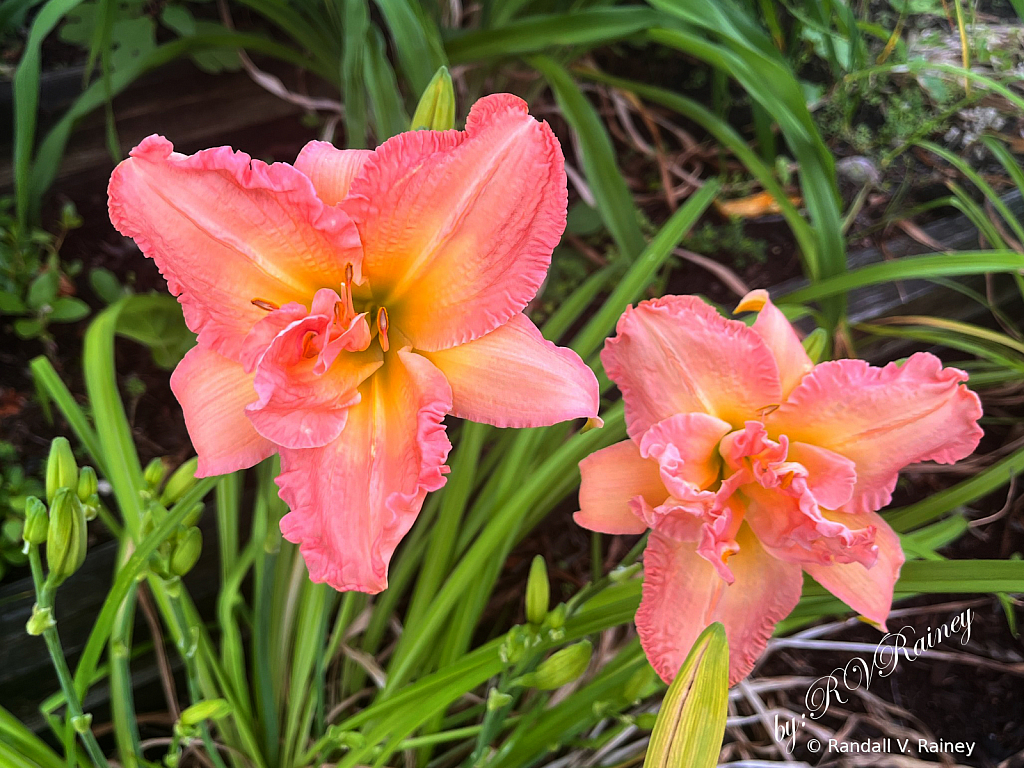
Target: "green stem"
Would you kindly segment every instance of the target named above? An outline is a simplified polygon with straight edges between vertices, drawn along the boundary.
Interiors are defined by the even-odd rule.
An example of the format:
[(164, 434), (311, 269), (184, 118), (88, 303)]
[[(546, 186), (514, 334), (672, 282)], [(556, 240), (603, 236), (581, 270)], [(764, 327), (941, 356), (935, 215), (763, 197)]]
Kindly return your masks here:
[[(70, 721), (83, 715), (82, 705), (74, 686), (73, 678), (65, 657), (55, 623), (43, 631), (43, 637), (67, 704), (67, 711)], [(39, 609), (53, 611), (55, 590), (51, 584), (44, 582), (40, 555), (38, 545), (31, 545), (29, 549), (30, 566)], [(80, 733), (85, 748), (96, 766), (109, 768), (109, 765), (91, 729), (87, 729)], [(72, 752), (67, 759), (74, 759)]]

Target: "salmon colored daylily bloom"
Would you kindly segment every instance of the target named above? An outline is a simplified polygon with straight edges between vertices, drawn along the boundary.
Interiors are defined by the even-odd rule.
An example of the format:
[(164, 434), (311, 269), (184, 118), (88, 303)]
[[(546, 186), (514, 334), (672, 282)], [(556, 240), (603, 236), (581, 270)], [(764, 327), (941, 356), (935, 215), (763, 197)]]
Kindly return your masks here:
[(582, 482), (577, 522), (588, 529), (613, 534), (651, 532), (644, 558), (645, 581), (636, 623), (645, 654), (665, 681), (673, 679), (697, 635), (713, 621), (723, 622), (730, 645), (730, 685), (745, 677), (763, 651), (776, 623), (790, 613), (800, 598), (804, 571), (873, 624), (884, 628), (903, 558), (898, 536), (875, 511), (889, 503), (900, 469), (925, 459), (950, 464), (970, 454), (980, 441), (980, 401), (962, 384), (968, 375), (923, 352), (879, 369), (852, 358), (813, 365), (790, 323), (761, 290), (744, 297), (736, 311), (760, 311), (752, 327), (726, 318), (696, 296), (666, 296), (626, 310), (601, 355), (606, 372), (622, 391), (629, 439), (596, 452), (581, 462)]
[(442, 421), (446, 414), (504, 427), (533, 427), (597, 414), (597, 379), (576, 354), (546, 341), (522, 311), (538, 291), (566, 222), (567, 189), (562, 152), (548, 125), (531, 118), (522, 100), (504, 93), (479, 100), (469, 114), (465, 131), (419, 131), (400, 134), (373, 150), (339, 150), (323, 142), (308, 143), (293, 165), (263, 163), (223, 146), (184, 157), (159, 135), (146, 138), (114, 172), (108, 192), (112, 224), (155, 260), (199, 341), (176, 368), (171, 382), (199, 458), (198, 476), (218, 475), (251, 466), (277, 452), (281, 455), (280, 493), (291, 509), (280, 523), (284, 537), (300, 545), (312, 579), (342, 590), (381, 591), (387, 586), (387, 563), (422, 507), (425, 494), (444, 485), (449, 444)]

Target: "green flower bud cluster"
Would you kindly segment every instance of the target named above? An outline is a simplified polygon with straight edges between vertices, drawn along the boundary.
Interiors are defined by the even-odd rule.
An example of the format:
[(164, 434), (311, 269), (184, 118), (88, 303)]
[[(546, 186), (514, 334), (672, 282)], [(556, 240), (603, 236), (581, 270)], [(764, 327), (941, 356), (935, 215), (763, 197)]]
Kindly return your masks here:
[[(164, 459), (156, 458), (148, 464), (143, 474), (147, 488), (140, 493), (146, 505), (140, 532), (143, 537), (149, 536), (166, 514), (166, 510), (181, 500), (196, 485), (197, 456), (181, 464), (168, 478), (168, 465)], [(150, 570), (166, 580), (172, 580), (185, 575), (194, 567), (202, 552), (202, 533), (196, 526), (205, 508), (201, 502), (196, 502), (186, 514), (181, 523), (166, 541), (162, 542), (150, 559)]]
[(536, 688), (542, 690), (554, 690), (577, 679), (587, 670), (592, 654), (592, 647), (590, 641), (583, 641), (561, 649), (545, 660), (532, 672), (523, 675), (515, 681), (519, 686)]

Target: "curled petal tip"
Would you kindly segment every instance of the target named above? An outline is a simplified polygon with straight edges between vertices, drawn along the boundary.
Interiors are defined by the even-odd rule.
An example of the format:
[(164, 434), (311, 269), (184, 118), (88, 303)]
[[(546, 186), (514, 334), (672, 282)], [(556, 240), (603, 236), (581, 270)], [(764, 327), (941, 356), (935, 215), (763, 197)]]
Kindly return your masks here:
[(742, 298), (733, 311), (734, 314), (745, 312), (760, 311), (770, 299), (768, 292), (764, 289), (757, 289), (748, 293)]
[(580, 429), (581, 434), (597, 429), (603, 428), (604, 424), (604, 420), (598, 416), (587, 418), (586, 424)]

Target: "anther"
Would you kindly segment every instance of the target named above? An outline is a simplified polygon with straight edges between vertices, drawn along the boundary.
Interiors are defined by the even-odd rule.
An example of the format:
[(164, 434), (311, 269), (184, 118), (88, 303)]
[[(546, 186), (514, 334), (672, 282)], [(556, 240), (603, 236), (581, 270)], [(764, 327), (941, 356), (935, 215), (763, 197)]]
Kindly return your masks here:
[(388, 330), (389, 324), (387, 309), (383, 306), (379, 308), (377, 316), (377, 323), (381, 347), (385, 353), (389, 350)]
[(251, 299), (251, 304), (266, 311), (274, 311), (279, 309), (279, 305), (264, 299), (258, 298)]
[(345, 279), (341, 286), (342, 290), (343, 299), (345, 303), (346, 318), (355, 315), (352, 292), (352, 287), (354, 276), (354, 268), (350, 262), (345, 269)]

